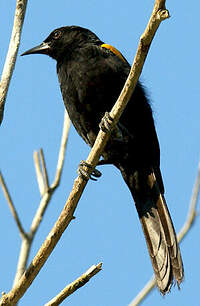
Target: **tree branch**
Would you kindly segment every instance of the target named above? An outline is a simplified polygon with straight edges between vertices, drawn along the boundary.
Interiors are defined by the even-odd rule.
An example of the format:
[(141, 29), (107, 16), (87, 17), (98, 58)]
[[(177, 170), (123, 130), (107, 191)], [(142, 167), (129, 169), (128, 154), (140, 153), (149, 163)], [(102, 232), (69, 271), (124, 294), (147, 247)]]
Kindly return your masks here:
[(30, 230), (30, 236), (34, 235), (38, 228), (41, 222), (49, 202), (54, 191), (59, 185), (61, 177), (63, 167), (64, 163), (66, 149), (68, 138), (70, 126), (70, 120), (68, 115), (66, 111), (65, 110), (63, 125), (63, 130), (61, 139), (59, 155), (58, 156), (57, 167), (54, 181), (53, 182), (48, 190), (44, 193), (37, 211), (33, 219)]
[(20, 234), (22, 238), (26, 238), (27, 235), (26, 234), (24, 230), (18, 215), (12, 200), (8, 190), (5, 182), (1, 173), (0, 174), (0, 182), (2, 189), (4, 193), (4, 195), (8, 203), (8, 205), (15, 221), (16, 221), (17, 226)]
[(70, 126), (70, 119), (68, 114), (66, 110), (65, 109), (64, 120), (63, 133), (62, 135), (60, 149), (57, 165), (57, 168), (55, 177), (54, 181), (51, 186), (51, 189), (54, 189), (59, 185), (62, 172), (63, 168), (65, 152), (66, 150), (68, 137)]
[(42, 171), (44, 180), (45, 191), (47, 191), (49, 188), (49, 182), (47, 170), (45, 161), (43, 149), (41, 148), (39, 152), (40, 156), (41, 163), (42, 167)]
[(77, 279), (70, 284), (65, 287), (57, 296), (44, 305), (45, 306), (56, 306), (61, 304), (67, 297), (73, 293), (78, 289), (85, 285), (89, 280), (99, 272), (101, 271), (102, 267), (102, 263), (99, 263), (99, 264), (95, 266), (96, 265), (91, 266), (88, 270)]
[(198, 171), (195, 183), (193, 189), (190, 205), (187, 218), (185, 223), (182, 228), (178, 234), (178, 241), (181, 242), (185, 237), (192, 225), (193, 225), (197, 215), (197, 213), (196, 209), (198, 201), (200, 189), (200, 163), (199, 161), (198, 170)]
[(8, 90), (10, 82), (12, 76), (16, 61), (17, 54), (20, 42), (21, 33), (23, 25), (26, 10), (27, 2), (29, 0), (17, 0), (15, 13), (14, 22), (12, 33), (9, 46), (7, 55), (2, 74), (0, 85), (0, 124), (2, 123), (5, 103)]
[(35, 166), (36, 175), (39, 189), (41, 196), (44, 194), (45, 188), (43, 176), (41, 167), (40, 162), (40, 156), (39, 152), (36, 151), (33, 153), (33, 157)]
[(49, 182), (47, 170), (44, 155), (42, 147), (39, 151), (40, 152), (35, 151), (33, 155), (34, 159), (36, 173), (38, 185), (39, 186), (40, 194), (43, 196), (45, 192), (49, 189)]
[[(30, 265), (25, 273), (23, 274), (18, 283), (8, 294), (3, 295), (1, 300), (0, 305), (10, 305), (17, 302), (23, 295), (29, 287), (43, 266), (65, 230), (73, 218), (73, 215), (87, 182), (81, 177), (75, 178), (75, 181), (72, 190), (60, 216)], [(119, 97), (110, 114), (113, 119), (111, 126), (112, 129), (119, 119), (129, 100), (137, 83), (140, 74), (152, 40), (161, 21), (169, 17), (169, 13), (165, 10), (160, 12), (154, 8), (153, 12), (147, 27), (144, 33), (141, 37), (136, 55), (129, 76)], [(109, 138), (109, 134), (101, 130), (100, 131), (94, 145), (88, 157), (86, 162), (95, 167), (97, 164), (101, 154)], [(159, 2), (166, 3), (163, 1), (155, 1), (155, 5), (160, 9)], [(94, 169), (85, 168), (89, 175)]]
[[(32, 244), (32, 240), (28, 238), (23, 238), (22, 241), (19, 256), (18, 260), (17, 267), (14, 280), (13, 283), (13, 288), (16, 285), (24, 272), (26, 268), (28, 259), (29, 257), (30, 251)], [(16, 303), (15, 304), (16, 306)]]
[[(196, 207), (197, 207), (198, 200), (200, 189), (200, 164), (199, 162), (197, 177), (194, 186), (190, 203), (189, 208), (188, 215), (184, 224), (177, 236), (178, 238), (178, 242), (181, 243), (183, 239), (189, 231), (194, 223), (195, 220), (197, 215)], [(147, 296), (156, 285), (156, 281), (153, 275), (152, 277), (129, 305), (130, 306), (136, 306), (140, 304)]]
[[(0, 173), (0, 183), (4, 192), (6, 198), (8, 202), (12, 213), (16, 221), (22, 238), (22, 242), (20, 251), (16, 273), (14, 281), (13, 286), (17, 285), (18, 282), (24, 272), (26, 268), (29, 255), (33, 239), (40, 225), (44, 214), (55, 189), (58, 187), (61, 177), (65, 154), (66, 150), (65, 149), (67, 142), (70, 124), (69, 117), (65, 114), (64, 118), (63, 129), (61, 140), (60, 149), (57, 165), (58, 170), (56, 170), (56, 174), (57, 180), (53, 182), (53, 188), (48, 188), (45, 193), (43, 191), (43, 196), (41, 200), (38, 208), (32, 222), (29, 233), (25, 233), (23, 229), (18, 216), (11, 199), (2, 176)], [(38, 173), (37, 178), (40, 177), (40, 181), (39, 186), (43, 188), (44, 186), (44, 182), (43, 180), (39, 162), (39, 156), (37, 152), (34, 154), (35, 160), (35, 164), (37, 165)], [(46, 168), (45, 162), (43, 160), (43, 169)], [(48, 180), (46, 177), (46, 183)], [(48, 170), (42, 170), (47, 171)]]

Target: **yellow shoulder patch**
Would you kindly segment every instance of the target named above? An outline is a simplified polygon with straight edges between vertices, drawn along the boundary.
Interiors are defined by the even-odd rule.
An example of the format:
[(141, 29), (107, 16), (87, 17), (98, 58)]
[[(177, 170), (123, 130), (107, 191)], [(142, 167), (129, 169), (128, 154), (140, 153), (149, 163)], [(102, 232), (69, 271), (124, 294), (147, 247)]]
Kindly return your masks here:
[(122, 60), (125, 62), (126, 62), (126, 60), (122, 54), (114, 47), (108, 44), (102, 44), (101, 47), (104, 48), (108, 49), (116, 55)]

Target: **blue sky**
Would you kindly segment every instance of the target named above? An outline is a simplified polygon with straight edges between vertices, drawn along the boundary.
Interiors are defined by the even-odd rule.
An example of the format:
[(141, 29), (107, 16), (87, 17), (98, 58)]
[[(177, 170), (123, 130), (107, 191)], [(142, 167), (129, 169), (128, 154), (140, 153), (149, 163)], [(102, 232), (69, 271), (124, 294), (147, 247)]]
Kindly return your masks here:
[[(84, 272), (92, 265), (103, 261), (103, 270), (86, 285), (66, 300), (62, 305), (83, 306), (127, 306), (142, 288), (152, 275), (152, 269), (140, 225), (131, 196), (118, 171), (111, 166), (105, 166), (101, 168), (103, 175), (97, 182), (89, 182), (75, 213), (76, 219), (72, 222), (39, 275), (22, 299), (20, 305), (42, 305), (53, 297), (64, 287)], [(152, 102), (155, 120), (161, 148), (161, 167), (165, 185), (167, 202), (177, 231), (181, 228), (186, 218), (191, 194), (196, 175), (200, 149), (199, 137), (200, 131), (199, 115), (200, 111), (199, 63), (197, 59), (200, 47), (199, 38), (199, 4), (192, 5), (188, 2), (167, 1), (167, 7), (170, 12), (171, 18), (161, 24), (151, 47), (141, 78), (147, 89)], [(36, 55), (18, 58), (8, 94), (3, 124), (0, 128), (0, 168), (6, 180), (14, 202), (25, 228), (28, 229), (40, 199), (32, 157), (33, 151), (42, 147), (44, 150), (51, 182), (54, 176), (61, 134), (64, 108), (58, 83), (54, 61), (48, 57)], [(79, 25), (91, 29), (104, 41), (117, 47), (131, 63), (135, 54), (139, 38), (145, 27), (152, 9), (153, 1), (95, 1), (30, 1), (28, 4), (20, 48), (20, 54), (45, 39), (52, 30), (63, 25)], [(199, 259), (200, 255), (199, 234), (199, 217), (181, 247), (185, 270), (185, 279), (180, 291), (173, 287), (171, 293), (163, 298), (156, 289), (148, 296), (142, 305), (180, 305), (185, 306), (189, 303), (194, 306), (199, 305)], [(59, 215), (71, 189), (79, 161), (87, 157), (89, 149), (71, 127), (68, 149), (61, 183), (52, 200), (34, 242), (30, 256), (31, 260)], [(16, 267), (20, 244), (20, 238), (4, 197), (0, 191), (1, 218), (0, 227), (0, 237), (2, 248), (0, 255), (0, 290), (8, 292), (11, 287)], [(11, 32), (15, 5), (15, 1), (2, 0), (0, 4), (1, 51), (0, 64), (2, 70)]]

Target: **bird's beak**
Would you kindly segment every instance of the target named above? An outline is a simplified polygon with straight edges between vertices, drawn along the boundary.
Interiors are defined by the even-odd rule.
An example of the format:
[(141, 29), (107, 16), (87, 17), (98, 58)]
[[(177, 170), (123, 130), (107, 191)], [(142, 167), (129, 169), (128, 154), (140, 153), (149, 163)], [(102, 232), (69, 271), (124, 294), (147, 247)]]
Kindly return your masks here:
[(35, 47), (30, 49), (22, 54), (20, 55), (22, 56), (32, 54), (48, 54), (48, 52), (50, 49), (50, 45), (47, 43), (43, 42), (43, 43)]

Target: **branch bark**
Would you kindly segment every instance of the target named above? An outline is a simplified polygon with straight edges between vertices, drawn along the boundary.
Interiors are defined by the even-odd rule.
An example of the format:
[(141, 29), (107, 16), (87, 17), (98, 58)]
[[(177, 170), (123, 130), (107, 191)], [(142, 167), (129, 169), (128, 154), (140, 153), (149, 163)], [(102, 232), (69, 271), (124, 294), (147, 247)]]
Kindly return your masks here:
[[(44, 155), (42, 151), (42, 167), (44, 175), (44, 179), (43, 177), (39, 162), (39, 155), (37, 151), (34, 155), (36, 157), (35, 161), (37, 172), (36, 170), (39, 187), (42, 194), (42, 198), (39, 205), (30, 227), (30, 232), (26, 233), (23, 228), (21, 222), (19, 218), (4, 180), (2, 175), (0, 173), (0, 183), (2, 187), (4, 194), (9, 206), (13, 216), (17, 224), (22, 240), (20, 252), (17, 267), (15, 278), (13, 284), (14, 287), (18, 282), (24, 272), (26, 268), (29, 255), (33, 240), (38, 229), (40, 225), (47, 207), (55, 190), (59, 185), (63, 168), (66, 149), (70, 125), (70, 120), (68, 115), (65, 111), (63, 129), (61, 140), (60, 148), (57, 165), (56, 173), (55, 178), (50, 188), (48, 186), (48, 180), (47, 171), (44, 159)], [(41, 149), (40, 152), (41, 155)]]
[(2, 74), (0, 85), (0, 124), (2, 123), (6, 98), (10, 82), (12, 76), (16, 61), (17, 54), (20, 42), (21, 33), (23, 25), (26, 9), (27, 4), (28, 0), (17, 0), (15, 13), (14, 22), (12, 33), (9, 46), (7, 55)]
[(45, 189), (43, 177), (42, 171), (40, 163), (40, 153), (36, 151), (35, 151), (33, 155), (34, 162), (35, 166), (36, 175), (39, 189), (41, 196), (44, 194)]
[(44, 185), (44, 189), (46, 192), (49, 188), (49, 182), (48, 173), (47, 171), (45, 159), (43, 149), (39, 149), (41, 150), (39, 152), (41, 161), (42, 169), (43, 177)]
[(101, 271), (102, 267), (102, 263), (99, 263), (99, 264), (95, 266), (96, 265), (91, 266), (86, 272), (73, 282), (65, 287), (57, 296), (44, 305), (45, 306), (56, 306), (61, 304), (64, 300), (78, 289), (85, 285), (89, 280), (99, 272)]
[[(184, 224), (177, 236), (178, 238), (178, 242), (180, 243), (189, 231), (194, 223), (195, 219), (196, 219), (197, 213), (196, 209), (198, 201), (200, 189), (200, 164), (199, 162), (197, 177), (194, 186), (190, 203), (189, 208), (188, 215)], [(136, 306), (140, 304), (147, 296), (156, 285), (156, 281), (153, 275), (152, 277), (129, 305), (130, 306)]]
[[(7, 294), (3, 295), (0, 305), (11, 305), (16, 302), (22, 297), (33, 281), (43, 266), (67, 227), (73, 218), (74, 219), (73, 215), (83, 191), (87, 183), (82, 177), (75, 178), (75, 181), (72, 190), (60, 216), (33, 260), (27, 270), (20, 279), (16, 286)], [(119, 97), (110, 114), (113, 119), (111, 126), (112, 129), (119, 119), (129, 100), (137, 83), (138, 79), (143, 67), (144, 62), (148, 53), (149, 48), (156, 31), (163, 20), (169, 17), (169, 14), (164, 5), (166, 1), (160, 1), (156, 0), (150, 20), (144, 33), (141, 37), (136, 55), (129, 76)], [(101, 130), (100, 131), (94, 145), (86, 161), (86, 162), (94, 167), (96, 166), (103, 150), (109, 138), (109, 134)], [(90, 174), (92, 173), (93, 169), (86, 168), (85, 170)]]

